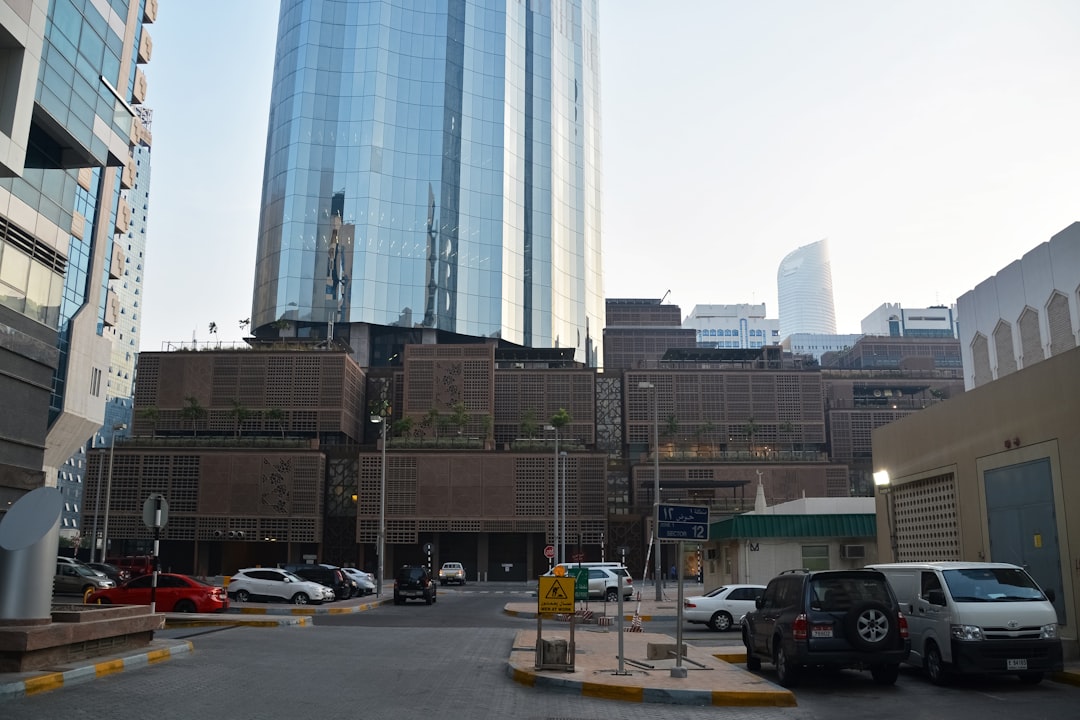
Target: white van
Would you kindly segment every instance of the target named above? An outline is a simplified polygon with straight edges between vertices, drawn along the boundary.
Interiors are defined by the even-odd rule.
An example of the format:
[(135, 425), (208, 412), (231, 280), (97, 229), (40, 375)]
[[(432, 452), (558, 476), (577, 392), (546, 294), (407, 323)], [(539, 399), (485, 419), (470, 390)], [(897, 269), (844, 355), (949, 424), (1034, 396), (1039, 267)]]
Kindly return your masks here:
[(952, 561), (939, 562), (878, 564), (867, 566), (886, 575), (908, 621), (911, 651), (906, 663), (923, 668), (929, 679), (937, 685), (946, 682), (950, 673), (1016, 674), (1023, 683), (1039, 683), (1047, 672), (1061, 671), (1063, 667), (1062, 647), (1052, 593), (1049, 598), (1024, 569), (1013, 564)]

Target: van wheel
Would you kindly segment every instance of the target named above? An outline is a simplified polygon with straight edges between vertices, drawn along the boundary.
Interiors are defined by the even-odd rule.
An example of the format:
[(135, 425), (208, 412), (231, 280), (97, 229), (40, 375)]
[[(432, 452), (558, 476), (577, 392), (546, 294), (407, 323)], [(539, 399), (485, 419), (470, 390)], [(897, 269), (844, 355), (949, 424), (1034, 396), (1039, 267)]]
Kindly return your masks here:
[(923, 666), (926, 674), (931, 683), (938, 685), (946, 685), (948, 680), (943, 660), (939, 649), (935, 643), (932, 641), (927, 643), (925, 650)]
[(1044, 679), (1044, 673), (1040, 672), (1019, 673), (1018, 677), (1021, 684), (1028, 685), (1037, 685)]
[(732, 617), (726, 611), (718, 611), (712, 615), (708, 624), (709, 628), (714, 631), (719, 632), (730, 630), (732, 623)]
[(788, 657), (781, 642), (778, 637), (774, 660), (778, 678), (778, 681), (781, 686), (789, 688), (794, 687), (798, 684), (799, 677), (797, 667)]

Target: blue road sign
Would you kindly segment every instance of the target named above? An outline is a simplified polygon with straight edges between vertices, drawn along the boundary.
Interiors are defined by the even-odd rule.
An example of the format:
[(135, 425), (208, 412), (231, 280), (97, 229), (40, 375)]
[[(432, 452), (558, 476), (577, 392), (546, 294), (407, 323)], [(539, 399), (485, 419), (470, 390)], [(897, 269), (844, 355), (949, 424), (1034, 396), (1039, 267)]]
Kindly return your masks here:
[(663, 540), (684, 540), (703, 541), (708, 539), (709, 521), (709, 508), (705, 506), (689, 506), (660, 504), (659, 510), (658, 539)]

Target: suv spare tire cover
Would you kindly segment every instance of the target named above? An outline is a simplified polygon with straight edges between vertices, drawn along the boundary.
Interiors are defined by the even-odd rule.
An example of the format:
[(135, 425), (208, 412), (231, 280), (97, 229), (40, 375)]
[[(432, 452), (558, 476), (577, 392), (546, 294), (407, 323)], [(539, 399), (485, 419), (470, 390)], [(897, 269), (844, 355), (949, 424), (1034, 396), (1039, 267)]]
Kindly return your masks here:
[(880, 651), (894, 648), (898, 629), (896, 613), (880, 602), (866, 602), (855, 606), (848, 613), (844, 621), (846, 635), (851, 645), (857, 649), (867, 651)]

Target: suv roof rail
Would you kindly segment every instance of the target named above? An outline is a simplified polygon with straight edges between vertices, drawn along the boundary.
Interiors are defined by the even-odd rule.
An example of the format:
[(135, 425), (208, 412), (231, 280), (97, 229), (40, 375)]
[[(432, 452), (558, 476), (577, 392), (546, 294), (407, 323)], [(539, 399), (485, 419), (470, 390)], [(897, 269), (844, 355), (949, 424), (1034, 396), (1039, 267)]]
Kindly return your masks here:
[(794, 568), (796, 569), (791, 569), (779, 572), (780, 575), (798, 573), (803, 573), (807, 574), (811, 572), (811, 570), (807, 568)]

